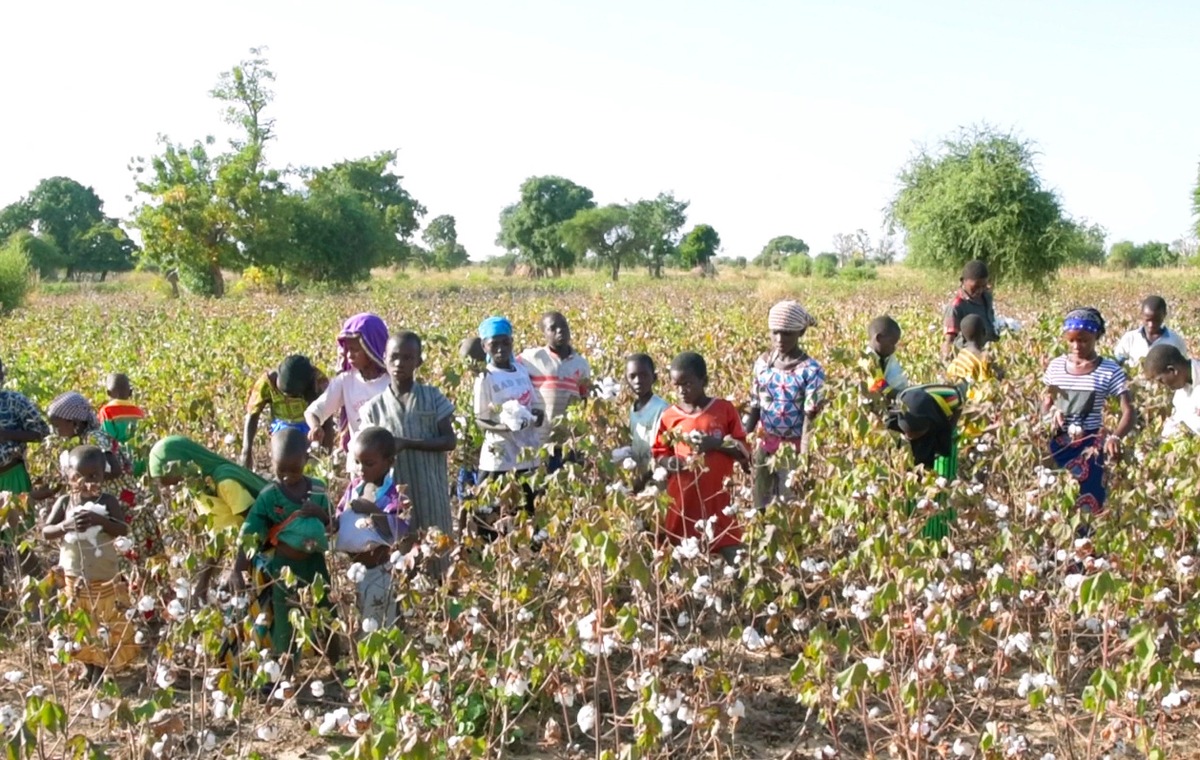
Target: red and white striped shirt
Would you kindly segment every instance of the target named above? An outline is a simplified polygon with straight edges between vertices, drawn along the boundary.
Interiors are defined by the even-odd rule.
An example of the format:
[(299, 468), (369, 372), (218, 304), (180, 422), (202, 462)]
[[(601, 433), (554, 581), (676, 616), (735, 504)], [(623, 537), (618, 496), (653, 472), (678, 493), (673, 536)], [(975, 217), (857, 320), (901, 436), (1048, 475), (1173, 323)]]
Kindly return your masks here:
[[(517, 359), (526, 368), (536, 392), (537, 400), (534, 404), (545, 411), (547, 423), (551, 422), (564, 414), (570, 404), (582, 398), (591, 378), (591, 367), (583, 356), (574, 351), (564, 359), (546, 347), (525, 349)], [(548, 424), (538, 429), (547, 435), (550, 428)]]

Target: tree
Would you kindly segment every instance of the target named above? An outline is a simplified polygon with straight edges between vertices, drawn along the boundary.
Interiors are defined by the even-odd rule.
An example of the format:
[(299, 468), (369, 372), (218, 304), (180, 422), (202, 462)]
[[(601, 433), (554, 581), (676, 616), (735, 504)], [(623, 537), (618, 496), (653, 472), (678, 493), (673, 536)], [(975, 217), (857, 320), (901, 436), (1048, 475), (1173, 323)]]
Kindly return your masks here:
[(6, 313), (22, 305), (33, 287), (30, 263), (17, 235), (12, 235), (0, 249), (0, 314)]
[(53, 239), (47, 236), (35, 234), (27, 229), (20, 229), (6, 238), (3, 244), (5, 248), (20, 251), (31, 268), (37, 272), (39, 276), (45, 278), (53, 275), (56, 270), (65, 267), (65, 258), (59, 250)]
[(136, 247), (120, 227), (118, 221), (103, 214), (103, 202), (92, 188), (66, 177), (53, 177), (41, 181), (27, 196), (0, 211), (0, 239), (4, 239), (20, 230), (36, 231), (39, 238), (53, 246), (54, 256), (43, 246), (27, 250), (32, 265), (44, 277), (52, 276), (56, 269), (65, 269), (67, 279), (74, 279), (84, 273), (96, 274), (103, 278), (109, 271), (127, 271), (133, 268)]
[(629, 207), (629, 222), (636, 238), (635, 246), (644, 254), (649, 273), (653, 277), (661, 277), (664, 263), (677, 253), (679, 231), (686, 222), (686, 211), (690, 202), (677, 200), (672, 193), (661, 193), (654, 199), (639, 200)]
[(447, 270), (462, 266), (469, 262), (469, 257), (464, 247), (457, 242), (456, 221), (453, 215), (441, 215), (431, 220), (422, 234), (422, 238), (428, 247), (429, 259), (428, 265), (443, 270)]
[(909, 252), (908, 261), (915, 265), (957, 273), (966, 262), (977, 258), (988, 262), (992, 276), (1041, 283), (1055, 272), (1066, 255), (1066, 237), (1056, 234), (1064, 218), (1056, 194), (1043, 188), (1034, 163), (1034, 146), (1011, 135), (985, 127), (968, 130), (942, 142), (937, 152), (921, 151), (898, 173), (901, 186), (890, 207), (890, 218), (904, 228)]
[(604, 207), (581, 210), (561, 226), (560, 232), (563, 242), (577, 257), (582, 258), (590, 252), (608, 265), (613, 282), (617, 280), (621, 266), (636, 251), (637, 241), (635, 232), (630, 223), (630, 209), (618, 204), (611, 204)]
[(1102, 266), (1105, 262), (1106, 253), (1105, 248), (1106, 230), (1098, 224), (1090, 224), (1085, 220), (1078, 221), (1063, 219), (1058, 229), (1058, 233), (1066, 238), (1064, 244), (1064, 264), (1076, 266)]
[(367, 278), (374, 267), (384, 265), (395, 260), (399, 243), (386, 219), (386, 214), (371, 203), (368, 197), (344, 186), (335, 184), (310, 185), (308, 194), (287, 196), (286, 203), (291, 235), (288, 247), (292, 254), (279, 264), (282, 271), (301, 280), (346, 285)]
[(581, 210), (595, 208), (592, 191), (565, 178), (554, 176), (542, 176), (528, 178), (520, 187), (520, 200), (504, 209), (500, 216), (500, 228), (497, 244), (518, 255), (533, 267), (535, 275), (558, 274), (574, 264), (574, 255), (563, 243), (560, 234), (560, 226)]
[(1197, 253), (1200, 253), (1200, 238), (1188, 236), (1175, 240), (1171, 245), (1171, 249), (1180, 261), (1193, 263)]
[(1143, 265), (1141, 258), (1143, 254), (1142, 250), (1131, 241), (1125, 240), (1113, 244), (1109, 252), (1107, 263), (1110, 268), (1119, 269), (1125, 272)]
[(869, 256), (870, 259), (879, 264), (884, 265), (890, 265), (894, 262), (898, 254), (898, 246), (895, 235), (885, 228), (881, 233), (878, 241)]
[(783, 235), (771, 239), (764, 247), (758, 256), (753, 259), (752, 263), (756, 266), (773, 269), (777, 269), (784, 265), (785, 261), (790, 257), (803, 254), (806, 258), (810, 248), (803, 240), (789, 235)]
[(684, 265), (690, 268), (698, 266), (708, 269), (711, 261), (720, 245), (720, 238), (714, 228), (706, 224), (701, 224), (695, 226), (684, 238), (679, 246), (679, 255)]

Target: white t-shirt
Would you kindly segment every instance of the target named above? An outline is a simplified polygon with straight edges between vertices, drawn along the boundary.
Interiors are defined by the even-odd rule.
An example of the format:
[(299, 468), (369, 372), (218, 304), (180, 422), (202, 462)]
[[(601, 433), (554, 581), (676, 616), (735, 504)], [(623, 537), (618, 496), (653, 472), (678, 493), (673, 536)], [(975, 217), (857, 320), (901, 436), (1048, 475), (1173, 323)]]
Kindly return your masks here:
[[(490, 365), (476, 378), (474, 389), (474, 411), (476, 418), (495, 422), (499, 420), (501, 409), (505, 402), (515, 400), (525, 409), (534, 409), (536, 394), (528, 373), (519, 362), (514, 361), (512, 370), (503, 370)], [(479, 470), (486, 472), (502, 472), (533, 469), (536, 465), (536, 451), (540, 444), (539, 427), (531, 425), (519, 431), (484, 431), (484, 441), (479, 460)]]
[(1173, 394), (1173, 407), (1172, 414), (1164, 421), (1163, 430), (1163, 437), (1169, 437), (1186, 433), (1200, 434), (1200, 381), (1200, 361), (1191, 360), (1192, 384), (1178, 390)]
[(1153, 345), (1174, 345), (1186, 358), (1188, 354), (1187, 345), (1182, 335), (1164, 326), (1162, 335), (1152, 343), (1148, 342), (1143, 328), (1132, 330), (1124, 334), (1118, 342), (1114, 350), (1114, 358), (1121, 363), (1131, 362), (1140, 363), (1146, 356)]
[[(365, 380), (357, 369), (339, 373), (331, 379), (326, 390), (310, 404), (306, 411), (306, 416), (311, 415), (323, 422), (345, 410), (351, 442), (362, 426), (359, 414), (360, 410), (366, 403), (386, 390), (390, 382), (389, 376), (385, 373), (371, 380)], [(351, 473), (355, 472), (355, 463), (352, 454), (347, 454), (347, 471)]]

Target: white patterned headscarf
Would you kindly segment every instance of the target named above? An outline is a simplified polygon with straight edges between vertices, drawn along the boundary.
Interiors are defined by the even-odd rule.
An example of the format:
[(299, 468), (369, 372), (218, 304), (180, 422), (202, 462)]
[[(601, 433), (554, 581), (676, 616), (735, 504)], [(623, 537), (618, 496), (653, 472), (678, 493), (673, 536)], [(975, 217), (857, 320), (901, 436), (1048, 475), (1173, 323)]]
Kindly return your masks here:
[(61, 394), (52, 401), (47, 409), (47, 417), (56, 418), (74, 422), (86, 423), (94, 427), (96, 423), (95, 411), (90, 402), (80, 393), (73, 391)]
[(817, 325), (817, 320), (802, 307), (798, 302), (789, 300), (777, 303), (769, 310), (768, 321), (769, 330), (778, 331), (804, 333), (808, 328)]

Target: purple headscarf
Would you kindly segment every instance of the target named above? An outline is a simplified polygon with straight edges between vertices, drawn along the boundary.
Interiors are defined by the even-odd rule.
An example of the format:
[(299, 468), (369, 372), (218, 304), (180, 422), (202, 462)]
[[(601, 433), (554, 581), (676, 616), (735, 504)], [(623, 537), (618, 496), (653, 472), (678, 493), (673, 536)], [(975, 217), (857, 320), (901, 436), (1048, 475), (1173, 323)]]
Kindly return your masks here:
[(340, 366), (339, 371), (347, 371), (352, 368), (345, 352), (345, 340), (352, 338), (357, 338), (366, 354), (381, 368), (386, 370), (384, 356), (389, 335), (387, 326), (379, 316), (369, 313), (360, 313), (346, 320), (338, 337)]

